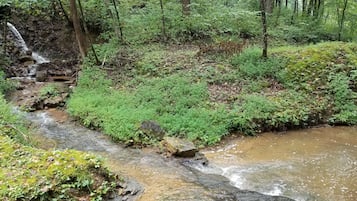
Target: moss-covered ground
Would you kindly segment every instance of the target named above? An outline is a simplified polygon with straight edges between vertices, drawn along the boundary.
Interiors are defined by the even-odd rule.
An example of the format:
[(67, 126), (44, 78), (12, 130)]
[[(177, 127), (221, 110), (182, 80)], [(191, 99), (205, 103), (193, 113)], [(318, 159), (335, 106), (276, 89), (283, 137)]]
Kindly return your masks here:
[(253, 46), (236, 55), (214, 54), (197, 56), (198, 49), (193, 46), (182, 46), (153, 44), (142, 47), (126, 47), (120, 50), (111, 44), (103, 44), (97, 47), (100, 58), (107, 58), (101, 69), (88, 60), (84, 65), (78, 84), (68, 104), (68, 111), (88, 126), (99, 128), (116, 139), (126, 142), (151, 143), (156, 141), (155, 136), (147, 135), (139, 129), (142, 122), (146, 120), (155, 121), (166, 131), (167, 135), (187, 138), (201, 145), (207, 145), (219, 142), (222, 137), (236, 131), (251, 135), (264, 131), (300, 128), (326, 123), (352, 125), (357, 123), (356, 89), (357, 67), (357, 44), (353, 43), (331, 42), (299, 47), (293, 46), (272, 49), (268, 59), (261, 59), (261, 49)]
[(119, 181), (116, 175), (110, 173), (103, 165), (103, 161), (94, 155), (71, 150), (57, 151), (47, 151), (35, 148), (31, 145), (28, 132), (21, 119), (14, 114), (1, 95), (0, 100), (0, 200), (8, 201), (23, 200), (103, 200), (110, 192), (114, 192), (118, 188), (117, 183)]

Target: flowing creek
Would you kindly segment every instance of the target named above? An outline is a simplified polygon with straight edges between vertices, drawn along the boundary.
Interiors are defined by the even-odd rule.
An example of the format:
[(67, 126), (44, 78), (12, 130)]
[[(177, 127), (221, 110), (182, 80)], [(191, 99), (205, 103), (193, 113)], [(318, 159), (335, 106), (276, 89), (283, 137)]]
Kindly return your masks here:
[(267, 194), (285, 196), (298, 200), (354, 201), (357, 197), (357, 185), (356, 181), (357, 175), (357, 127), (316, 128), (298, 131), (292, 131), (282, 134), (266, 133), (257, 137), (241, 137), (230, 141), (224, 145), (207, 149), (203, 151), (211, 163), (207, 166), (203, 166), (193, 163), (189, 163), (190, 168), (182, 165), (178, 160), (165, 158), (149, 151), (127, 148), (113, 142), (105, 135), (82, 127), (72, 122), (66, 121), (63, 114), (53, 111), (48, 113), (44, 112), (28, 113), (24, 115), (37, 127), (38, 132), (36, 135), (40, 146), (49, 149), (74, 149), (96, 153), (106, 158), (108, 167), (113, 171), (136, 179), (145, 189), (139, 200), (146, 201), (153, 200), (234, 200), (231, 195), (234, 190), (229, 187), (229, 183), (241, 189), (251, 190)]
[(206, 173), (219, 174), (229, 178), (232, 184), (241, 189), (248, 189), (272, 195), (284, 195), (298, 200), (351, 201), (357, 200), (357, 127), (326, 127), (324, 128), (317, 128), (295, 131), (291, 131), (284, 133), (266, 133), (257, 137), (242, 137), (238, 139), (232, 140), (223, 146), (204, 151), (204, 153), (211, 163), (209, 168), (205, 167), (200, 170)]

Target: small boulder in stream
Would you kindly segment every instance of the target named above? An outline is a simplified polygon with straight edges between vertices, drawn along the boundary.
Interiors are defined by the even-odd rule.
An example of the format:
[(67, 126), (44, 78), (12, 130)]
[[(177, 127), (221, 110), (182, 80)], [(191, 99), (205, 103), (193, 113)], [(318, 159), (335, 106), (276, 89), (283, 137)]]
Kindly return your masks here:
[(174, 137), (165, 137), (162, 143), (167, 152), (175, 156), (182, 157), (194, 157), (198, 150), (193, 143), (187, 140), (182, 139)]
[(165, 134), (165, 132), (158, 123), (157, 123), (153, 121), (145, 120), (147, 121), (143, 121), (140, 126), (140, 131), (147, 136), (151, 138), (157, 139), (161, 140)]

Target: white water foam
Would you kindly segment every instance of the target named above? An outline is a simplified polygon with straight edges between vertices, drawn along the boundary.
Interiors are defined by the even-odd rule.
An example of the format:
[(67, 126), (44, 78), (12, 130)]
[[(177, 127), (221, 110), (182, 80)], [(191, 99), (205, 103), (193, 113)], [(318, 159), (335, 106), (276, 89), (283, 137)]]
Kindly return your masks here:
[[(13, 24), (7, 22), (7, 26), (8, 26), (11, 32), (12, 32), (16, 39), (15, 41), (17, 46), (24, 52), (28, 51), (29, 49), (25, 41), (22, 36)], [(36, 74), (37, 68), (39, 64), (51, 62), (49, 60), (35, 52), (32, 52), (32, 58), (37, 62), (34, 64), (29, 66), (29, 71), (28, 76), (31, 77), (35, 76)]]

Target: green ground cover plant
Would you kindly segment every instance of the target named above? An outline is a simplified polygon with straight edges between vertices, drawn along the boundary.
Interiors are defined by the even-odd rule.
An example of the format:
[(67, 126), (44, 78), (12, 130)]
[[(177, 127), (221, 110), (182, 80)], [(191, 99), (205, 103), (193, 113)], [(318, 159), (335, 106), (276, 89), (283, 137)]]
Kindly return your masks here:
[(15, 113), (10, 105), (0, 95), (0, 196), (0, 200), (64, 200), (75, 200), (82, 199), (101, 200), (107, 196), (112, 191), (116, 190), (118, 181), (117, 176), (109, 172), (103, 165), (103, 160), (93, 155), (71, 150), (59, 151), (47, 151), (35, 148), (28, 130), (23, 120)]
[[(94, 65), (86, 64), (78, 85), (67, 106), (70, 113), (81, 120), (85, 125), (101, 129), (106, 133), (121, 141), (148, 144), (157, 142), (157, 138), (143, 134), (139, 129), (142, 121), (155, 121), (164, 129), (167, 135), (186, 138), (202, 145), (209, 145), (217, 142), (224, 136), (235, 130), (246, 134), (253, 135), (260, 132), (274, 130), (285, 130), (293, 128), (302, 128), (323, 123), (352, 125), (356, 123), (356, 81), (356, 55), (354, 51), (357, 44), (351, 43), (330, 42), (311, 46), (275, 48), (272, 52), (272, 56), (265, 60), (260, 57), (260, 48), (252, 47), (233, 57), (228, 62), (213, 63), (208, 66), (202, 66), (192, 57), (187, 61), (194, 61), (184, 68), (177, 67), (177, 62), (167, 63), (171, 58), (166, 50), (158, 50), (155, 45), (153, 50), (147, 49), (135, 64), (139, 70), (121, 70), (122, 77), (126, 77), (121, 82), (111, 81), (105, 72)], [(235, 86), (240, 88), (239, 93), (231, 94), (230, 98), (223, 102), (215, 100), (212, 96), (210, 86), (219, 86), (223, 83), (226, 87)], [(145, 65), (153, 65), (152, 69), (144, 68)]]
[(167, 132), (168, 135), (184, 137), (196, 142), (206, 144), (210, 144), (218, 142), (223, 135), (227, 134), (228, 130), (226, 119), (227, 114), (222, 107), (211, 104), (208, 100), (208, 95), (206, 83), (197, 83), (179, 74), (169, 76), (165, 78), (148, 78), (144, 80), (134, 88), (113, 90), (110, 84), (101, 71), (97, 69), (89, 68), (84, 71), (78, 86), (68, 103), (68, 110), (73, 116), (80, 117), (85, 125), (102, 128), (105, 133), (109, 134), (115, 138), (126, 142), (133, 140), (136, 142), (147, 143), (156, 139), (143, 135), (139, 129), (141, 122), (150, 120), (158, 122)]

